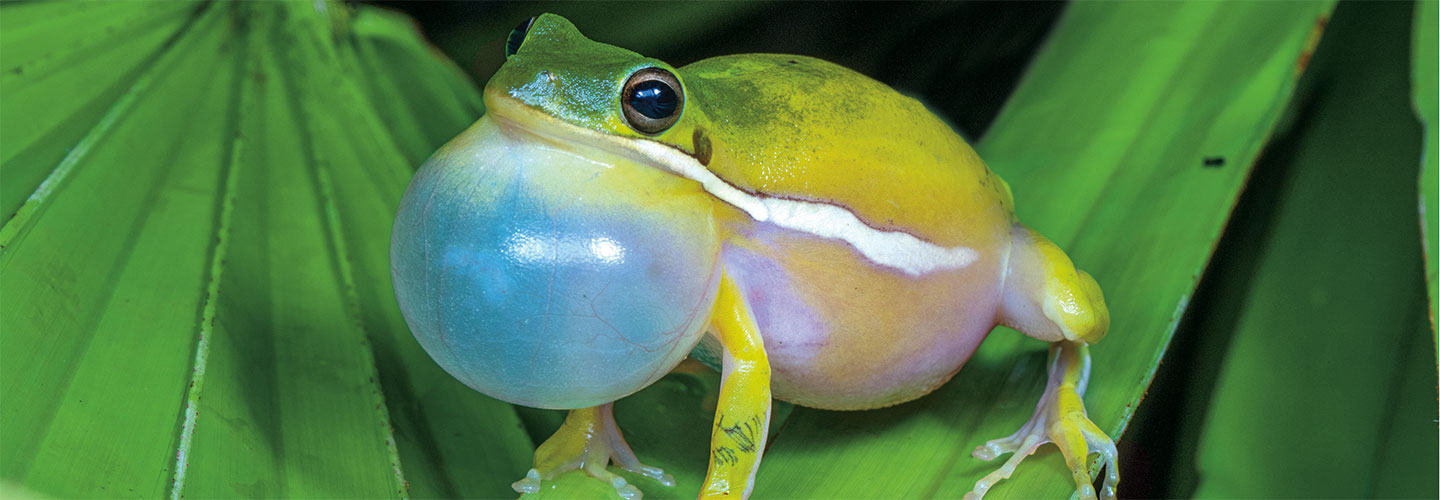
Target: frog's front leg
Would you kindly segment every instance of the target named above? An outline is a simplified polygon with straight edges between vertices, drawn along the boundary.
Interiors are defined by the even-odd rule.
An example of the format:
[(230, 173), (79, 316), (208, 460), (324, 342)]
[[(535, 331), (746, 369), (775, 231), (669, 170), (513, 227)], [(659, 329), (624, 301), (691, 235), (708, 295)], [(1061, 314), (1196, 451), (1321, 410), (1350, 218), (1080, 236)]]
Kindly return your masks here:
[(1075, 268), (1068, 257), (1053, 243), (1024, 226), (1016, 225), (1001, 314), (1001, 323), (1040, 339), (1052, 342), (1047, 386), (1031, 419), (1011, 436), (990, 441), (973, 452), (974, 457), (991, 460), (1005, 453), (1015, 453), (1002, 467), (981, 479), (965, 498), (979, 499), (996, 483), (1010, 476), (1021, 461), (1043, 444), (1053, 442), (1059, 447), (1074, 478), (1080, 499), (1095, 499), (1096, 494), (1090, 480), (1087, 461), (1091, 453), (1099, 454), (1106, 467), (1107, 475), (1101, 493), (1102, 498), (1113, 499), (1118, 478), (1115, 443), (1088, 418), (1082, 399), (1090, 373), (1089, 344), (1101, 339), (1109, 328), (1109, 316), (1099, 287), (1090, 275)]
[(591, 476), (611, 484), (620, 496), (628, 500), (640, 500), (641, 492), (623, 478), (605, 469), (612, 460), (621, 468), (656, 480), (666, 486), (674, 486), (674, 479), (659, 468), (642, 465), (627, 444), (613, 418), (613, 402), (598, 406), (571, 410), (562, 427), (536, 450), (534, 466), (524, 478), (512, 485), (515, 491), (522, 493), (535, 493), (539, 491), (541, 481), (553, 479), (562, 473), (581, 468)]
[(700, 498), (748, 498), (765, 445), (771, 413), (770, 368), (758, 328), (744, 297), (730, 276), (723, 274), (711, 322), (724, 351), (720, 396), (712, 431), (711, 452), (708, 472)]

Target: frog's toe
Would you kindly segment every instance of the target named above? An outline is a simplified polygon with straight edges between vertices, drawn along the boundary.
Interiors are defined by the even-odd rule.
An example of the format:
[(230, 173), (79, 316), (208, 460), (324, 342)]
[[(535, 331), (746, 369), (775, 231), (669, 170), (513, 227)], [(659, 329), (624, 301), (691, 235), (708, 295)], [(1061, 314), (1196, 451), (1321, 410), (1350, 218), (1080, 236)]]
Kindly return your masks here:
[(675, 486), (674, 478), (659, 468), (647, 466), (640, 462), (626, 443), (613, 418), (613, 404), (606, 404), (595, 407), (572, 410), (562, 427), (536, 450), (535, 467), (529, 470), (524, 478), (511, 484), (518, 493), (539, 493), (542, 482), (554, 479), (565, 472), (580, 469), (590, 476), (611, 485), (619, 496), (627, 500), (641, 500), (641, 491), (622, 477), (606, 469), (611, 462), (624, 469), (653, 479), (665, 486)]
[(645, 477), (655, 480), (663, 486), (672, 487), (676, 484), (672, 475), (664, 472), (661, 468), (644, 465), (638, 462), (631, 464), (627, 464), (622, 461), (617, 460), (617, 465), (626, 470)]
[(541, 477), (538, 469), (532, 468), (527, 473), (525, 477), (518, 481), (512, 483), (512, 489), (519, 493), (525, 494), (528, 493), (539, 493)]
[(606, 482), (611, 485), (615, 489), (618, 496), (625, 500), (642, 500), (642, 493), (638, 488), (630, 484), (622, 477), (606, 470), (602, 468), (594, 469), (594, 470), (587, 468), (587, 471), (591, 476)]
[(1117, 451), (1113, 441), (1081, 413), (1078, 417), (1070, 416), (1053, 425), (1050, 434), (1051, 439), (1059, 446), (1075, 481), (1080, 498), (1088, 499), (1097, 498), (1092, 484), (1087, 461), (1090, 453), (1099, 454), (1099, 466), (1104, 467), (1107, 474), (1099, 498), (1106, 500), (1115, 500), (1115, 489), (1118, 479)]
[(627, 483), (626, 480), (616, 475), (610, 482), (612, 487), (616, 488), (618, 495), (626, 500), (642, 500), (642, 494), (639, 489), (634, 486)]
[[(607, 420), (604, 430), (607, 442), (610, 446), (610, 458), (614, 464), (627, 471), (650, 478), (667, 487), (672, 487), (676, 484), (672, 476), (664, 472), (661, 468), (645, 465), (639, 461), (624, 439), (612, 417)], [(637, 498), (638, 500), (638, 490), (636, 490)]]
[(1042, 444), (1046, 443), (1043, 434), (1030, 432), (1036, 421), (1032, 420), (1025, 425), (1020, 431), (1008, 437), (992, 440), (974, 450), (972, 455), (986, 461), (992, 460), (1006, 453), (1015, 453), (1003, 466), (987, 475), (976, 483), (973, 490), (965, 495), (965, 500), (979, 500), (996, 484), (1001, 480), (1009, 478), (1021, 461), (1032, 453)]
[(1008, 453), (1015, 453), (1021, 457), (1030, 455), (1043, 441), (1039, 439), (1041, 435), (1034, 432), (1033, 428), (1037, 426), (1037, 421), (1032, 419), (1017, 432), (1004, 438), (990, 440), (984, 445), (978, 446), (971, 455), (982, 460), (989, 461)]
[(974, 450), (973, 456), (988, 461), (1006, 453), (1015, 453), (1005, 464), (976, 482), (974, 489), (964, 497), (968, 500), (979, 500), (997, 483), (1011, 476), (1017, 465), (1044, 443), (1055, 443), (1064, 457), (1075, 482), (1078, 497), (1083, 500), (1092, 500), (1098, 498), (1091, 480), (1087, 461), (1091, 454), (1098, 454), (1107, 474), (1099, 498), (1110, 500), (1115, 499), (1115, 487), (1119, 480), (1116, 462), (1117, 453), (1113, 441), (1088, 419), (1081, 399), (1088, 376), (1089, 362), (1087, 347), (1077, 343), (1061, 342), (1055, 346), (1047, 388), (1030, 420), (1015, 433), (1007, 437), (990, 441)]

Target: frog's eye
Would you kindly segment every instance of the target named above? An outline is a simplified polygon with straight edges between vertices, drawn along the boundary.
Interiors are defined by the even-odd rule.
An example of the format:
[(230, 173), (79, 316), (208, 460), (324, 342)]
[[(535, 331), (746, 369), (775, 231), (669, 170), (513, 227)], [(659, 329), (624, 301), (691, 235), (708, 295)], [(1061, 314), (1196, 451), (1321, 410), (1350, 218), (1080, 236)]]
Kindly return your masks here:
[(531, 17), (516, 26), (508, 35), (505, 49), (507, 58), (514, 55), (519, 49), (523, 43), (527, 33), (534, 21), (536, 17)]
[(664, 69), (651, 67), (639, 70), (630, 76), (624, 86), (621, 107), (628, 126), (644, 134), (657, 134), (671, 127), (678, 119), (684, 103), (683, 89), (675, 75)]

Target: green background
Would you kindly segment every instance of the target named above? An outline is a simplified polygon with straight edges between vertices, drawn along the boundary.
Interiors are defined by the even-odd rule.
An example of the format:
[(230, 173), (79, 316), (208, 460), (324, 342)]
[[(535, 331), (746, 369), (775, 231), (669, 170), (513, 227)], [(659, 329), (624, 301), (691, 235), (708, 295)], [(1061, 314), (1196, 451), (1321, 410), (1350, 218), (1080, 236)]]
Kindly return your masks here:
[[(588, 36), (678, 64), (732, 52), (792, 52), (835, 60), (915, 96), (957, 127), (1014, 189), (1020, 218), (1057, 242), (1102, 284), (1114, 316), (1111, 336), (1094, 347), (1095, 371), (1086, 401), (1095, 422), (1120, 440), (1123, 497), (1436, 497), (1437, 482), (1435, 307), (1436, 2), (1413, 3), (1266, 2), (1018, 4), (403, 4), (420, 22), (378, 7), (330, 3), (29, 3), (0, 5), (0, 359), (0, 492), (7, 496), (110, 497), (504, 497), (563, 414), (513, 407), (471, 391), (438, 369), (413, 342), (395, 306), (387, 273), (389, 224), (399, 195), (424, 156), (483, 113), (477, 86), (503, 59), (503, 37), (521, 19), (545, 10), (565, 14)], [(779, 405), (755, 497), (958, 497), (995, 465), (969, 457), (972, 447), (1011, 432), (1027, 418), (1043, 384), (1044, 345), (1001, 328), (953, 381), (920, 401), (872, 412), (830, 412)], [(640, 458), (677, 476), (673, 490), (627, 475), (651, 497), (693, 497), (702, 478), (717, 376), (685, 371), (616, 404), (617, 419)], [(1064, 497), (1074, 489), (1054, 448), (1045, 448), (990, 497)], [(575, 474), (549, 484), (543, 496), (609, 495), (605, 485)]]

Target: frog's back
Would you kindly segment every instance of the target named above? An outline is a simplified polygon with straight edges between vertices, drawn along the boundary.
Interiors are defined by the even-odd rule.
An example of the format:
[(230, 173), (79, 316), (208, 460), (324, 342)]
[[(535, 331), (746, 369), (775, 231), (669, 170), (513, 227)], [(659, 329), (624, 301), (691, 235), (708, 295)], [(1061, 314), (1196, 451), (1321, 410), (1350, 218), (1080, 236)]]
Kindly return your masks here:
[(868, 225), (881, 230), (904, 231), (940, 245), (986, 246), (1009, 231), (981, 234), (975, 229), (988, 226), (1009, 226), (1014, 216), (1009, 188), (949, 126), (916, 101), (871, 78), (827, 61), (796, 55), (754, 54), (704, 59), (681, 69), (687, 88), (717, 130), (709, 131), (715, 154), (707, 167), (728, 182), (751, 193), (835, 204), (849, 209)]
[[(775, 396), (804, 405), (836, 409), (861, 409), (898, 403), (923, 395), (950, 378), (994, 326), (1014, 217), (1009, 189), (956, 133), (919, 103), (867, 77), (826, 61), (791, 55), (750, 55), (707, 59), (681, 69), (689, 93), (716, 130), (698, 130), (711, 144), (707, 167), (730, 185), (761, 197), (837, 207), (857, 219), (876, 240), (904, 241), (903, 260), (936, 248), (971, 256), (958, 265), (915, 268), (874, 258), (851, 240), (821, 237), (763, 221), (743, 220), (732, 228), (724, 252), (725, 269), (741, 283), (765, 340), (774, 375)], [(820, 225), (841, 226), (841, 222), (828, 220)]]

